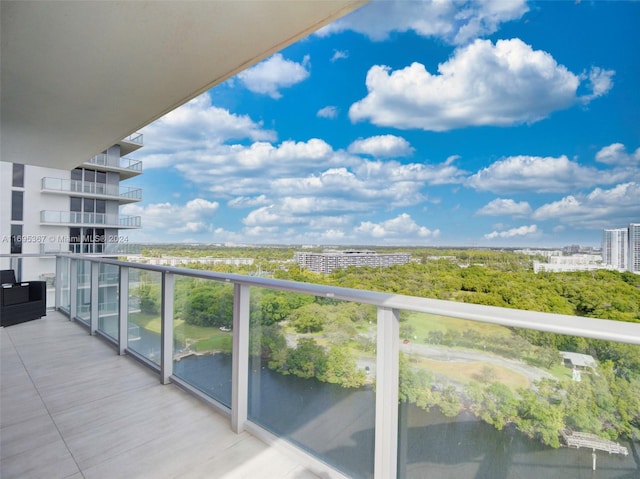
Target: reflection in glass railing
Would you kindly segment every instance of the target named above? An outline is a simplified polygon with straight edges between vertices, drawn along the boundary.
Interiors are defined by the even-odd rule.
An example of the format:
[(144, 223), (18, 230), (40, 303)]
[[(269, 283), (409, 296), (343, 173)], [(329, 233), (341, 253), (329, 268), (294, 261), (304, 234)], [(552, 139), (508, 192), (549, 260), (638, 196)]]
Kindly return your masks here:
[(76, 318), (86, 323), (89, 323), (91, 312), (91, 277), (90, 273), (91, 267), (91, 262), (87, 260), (78, 260), (76, 263), (77, 289), (76, 294)]
[(231, 369), (233, 306), (234, 289), (232, 284), (186, 277), (177, 275), (174, 290), (174, 345), (173, 366), (174, 374), (212, 397), (226, 406), (231, 407)]
[(115, 340), (118, 340), (119, 324), (119, 298), (120, 294), (119, 287), (119, 269), (117, 265), (104, 264), (100, 264), (98, 279), (99, 285), (98, 298), (99, 302), (98, 307), (98, 329), (108, 336)]
[(128, 326), (129, 337), (137, 330), (138, 340), (128, 342), (128, 347), (137, 353), (156, 364), (160, 364), (161, 328), (162, 282), (162, 273), (154, 271), (148, 271), (136, 268), (129, 268), (129, 297)]
[(251, 338), (249, 418), (279, 436), (284, 437), (353, 477), (372, 477), (374, 460), (375, 397), (373, 387), (375, 379), (376, 307), (313, 296), (259, 288), (251, 288)]
[(399, 477), (470, 478), (533, 478), (544, 477), (583, 478), (596, 466), (599, 478), (632, 477), (638, 466), (629, 452), (636, 447), (631, 438), (640, 436), (640, 348), (635, 346), (494, 325), (424, 314), (410, 313), (404, 316), (400, 363)]

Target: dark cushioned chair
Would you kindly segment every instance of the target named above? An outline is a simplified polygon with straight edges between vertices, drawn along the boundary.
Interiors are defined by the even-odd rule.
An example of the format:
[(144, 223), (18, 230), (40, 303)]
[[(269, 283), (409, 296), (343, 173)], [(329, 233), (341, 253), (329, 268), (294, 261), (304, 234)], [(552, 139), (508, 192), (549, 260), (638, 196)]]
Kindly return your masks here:
[(15, 274), (13, 270), (0, 270), (0, 326), (8, 326), (40, 318), (46, 315), (46, 281), (36, 281), (17, 283), (15, 279)]

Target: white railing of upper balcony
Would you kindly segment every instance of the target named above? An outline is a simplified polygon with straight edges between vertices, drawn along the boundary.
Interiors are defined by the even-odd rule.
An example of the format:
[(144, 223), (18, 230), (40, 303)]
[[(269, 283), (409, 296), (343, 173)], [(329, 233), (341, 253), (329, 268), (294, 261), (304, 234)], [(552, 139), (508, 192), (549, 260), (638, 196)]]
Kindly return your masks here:
[(125, 157), (117, 158), (119, 157), (111, 157), (106, 154), (102, 153), (91, 158), (87, 163), (103, 166), (107, 166), (124, 170), (129, 170), (138, 172), (142, 171), (142, 160), (135, 160)]
[(141, 133), (134, 133), (125, 138), (124, 141), (125, 141), (138, 144), (143, 144), (143, 134)]
[(123, 198), (140, 200), (142, 197), (142, 188), (124, 187), (118, 185), (86, 182), (75, 180), (62, 179), (57, 178), (46, 177), (42, 179), (42, 190), (67, 192), (72, 193), (82, 193), (101, 196), (108, 196), (114, 198)]
[[(329, 477), (372, 477), (376, 479), (419, 476), (406, 474), (407, 438), (417, 430), (406, 426), (407, 418), (399, 418), (400, 355), (409, 355), (417, 362), (421, 361), (420, 344), (406, 346), (401, 339), (400, 313), (432, 315), (466, 321), (471, 325), (483, 323), (635, 345), (640, 345), (640, 324), (510, 309), (256, 277), (130, 263), (114, 260), (67, 255), (57, 255), (56, 306), (85, 324), (91, 333), (106, 337), (123, 354), (129, 354), (156, 370), (162, 384), (173, 382), (230, 416), (231, 428), (237, 432), (246, 430), (269, 442), (289, 441)], [(355, 316), (373, 313), (365, 332), (355, 333), (358, 340), (370, 340), (371, 354), (360, 358), (360, 367), (375, 373), (375, 390), (370, 387), (353, 392), (336, 386), (333, 392), (337, 398), (313, 414), (296, 412), (310, 404), (330, 401), (314, 386), (307, 390), (297, 378), (300, 390), (288, 396), (284, 391), (283, 380), (265, 375), (268, 369), (255, 356), (270, 344), (265, 339), (271, 332), (265, 324), (278, 321), (277, 299), (268, 310), (258, 308), (253, 299), (281, 294), (349, 307)], [(175, 289), (180, 283), (195, 291), (211, 288), (212, 300), (199, 303), (201, 308), (211, 308), (207, 314), (229, 319), (226, 327), (211, 327), (203, 337), (198, 337), (206, 326), (191, 326), (200, 333), (189, 333), (183, 319), (174, 322), (175, 311), (189, 314), (185, 303), (176, 303)], [(113, 312), (115, 300), (120, 314), (103, 317), (105, 311)], [(102, 286), (109, 284), (114, 296), (108, 296)], [(352, 469), (355, 456), (364, 464)], [(188, 361), (205, 375), (189, 369)], [(211, 349), (226, 353), (205, 355)], [(273, 390), (268, 390), (270, 380), (277, 383)], [(283, 422), (273, 419), (276, 415), (284, 416)], [(299, 334), (295, 335), (299, 343), (305, 335)], [(342, 334), (340, 327), (331, 334)], [(228, 348), (219, 346), (227, 340)], [(256, 350), (256, 337), (261, 338)], [(399, 450), (403, 458), (399, 465)]]
[(101, 213), (75, 212), (43, 210), (40, 215), (40, 219), (41, 223), (54, 223), (69, 224), (92, 225), (100, 225), (118, 227), (139, 227), (141, 224), (141, 216), (120, 216)]

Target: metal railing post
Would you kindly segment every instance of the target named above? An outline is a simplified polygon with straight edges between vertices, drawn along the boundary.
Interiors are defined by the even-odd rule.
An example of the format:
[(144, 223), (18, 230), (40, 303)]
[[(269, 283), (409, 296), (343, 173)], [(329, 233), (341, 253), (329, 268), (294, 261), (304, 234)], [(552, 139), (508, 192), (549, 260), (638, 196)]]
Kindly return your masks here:
[(55, 284), (55, 288), (54, 305), (56, 312), (60, 308), (61, 304), (61, 293), (62, 287), (60, 279), (63, 277), (62, 268), (63, 270), (62, 263), (62, 257), (56, 255), (55, 276), (54, 282)]
[(74, 321), (77, 315), (77, 306), (78, 284), (78, 260), (74, 259), (70, 259), (69, 270), (70, 289), (69, 293), (70, 301), (69, 315), (70, 320)]
[(239, 433), (243, 432), (248, 415), (248, 384), (249, 350), (250, 306), (250, 287), (246, 285), (234, 284), (233, 332), (232, 365), (231, 427), (234, 432)]
[(399, 359), (399, 310), (383, 307), (378, 307), (377, 322), (376, 392), (375, 417), (375, 450), (374, 479), (395, 479), (397, 475), (398, 419)]
[(173, 324), (174, 302), (174, 285), (175, 279), (173, 273), (163, 272), (162, 275), (161, 322), (161, 343), (160, 378), (162, 384), (169, 384), (171, 375), (173, 374)]
[(124, 266), (119, 266), (119, 323), (118, 338), (119, 354), (124, 355), (128, 345), (128, 323), (129, 301), (129, 268)]
[(90, 320), (89, 318), (90, 326), (90, 334), (93, 336), (98, 328), (99, 308), (99, 272), (100, 264), (92, 261), (91, 264), (90, 275)]

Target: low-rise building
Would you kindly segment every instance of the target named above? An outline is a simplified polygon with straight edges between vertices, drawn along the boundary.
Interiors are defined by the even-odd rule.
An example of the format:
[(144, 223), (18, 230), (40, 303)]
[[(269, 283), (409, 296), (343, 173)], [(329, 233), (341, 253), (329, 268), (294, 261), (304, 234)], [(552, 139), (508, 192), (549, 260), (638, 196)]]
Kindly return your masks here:
[(294, 255), (294, 261), (302, 267), (314, 272), (323, 273), (327, 274), (338, 268), (345, 268), (350, 266), (361, 267), (365, 266), (378, 267), (386, 267), (394, 265), (410, 263), (412, 256), (408, 253), (379, 253), (369, 250), (346, 250), (342, 251), (334, 250), (327, 250), (320, 253), (308, 252), (296, 252)]

